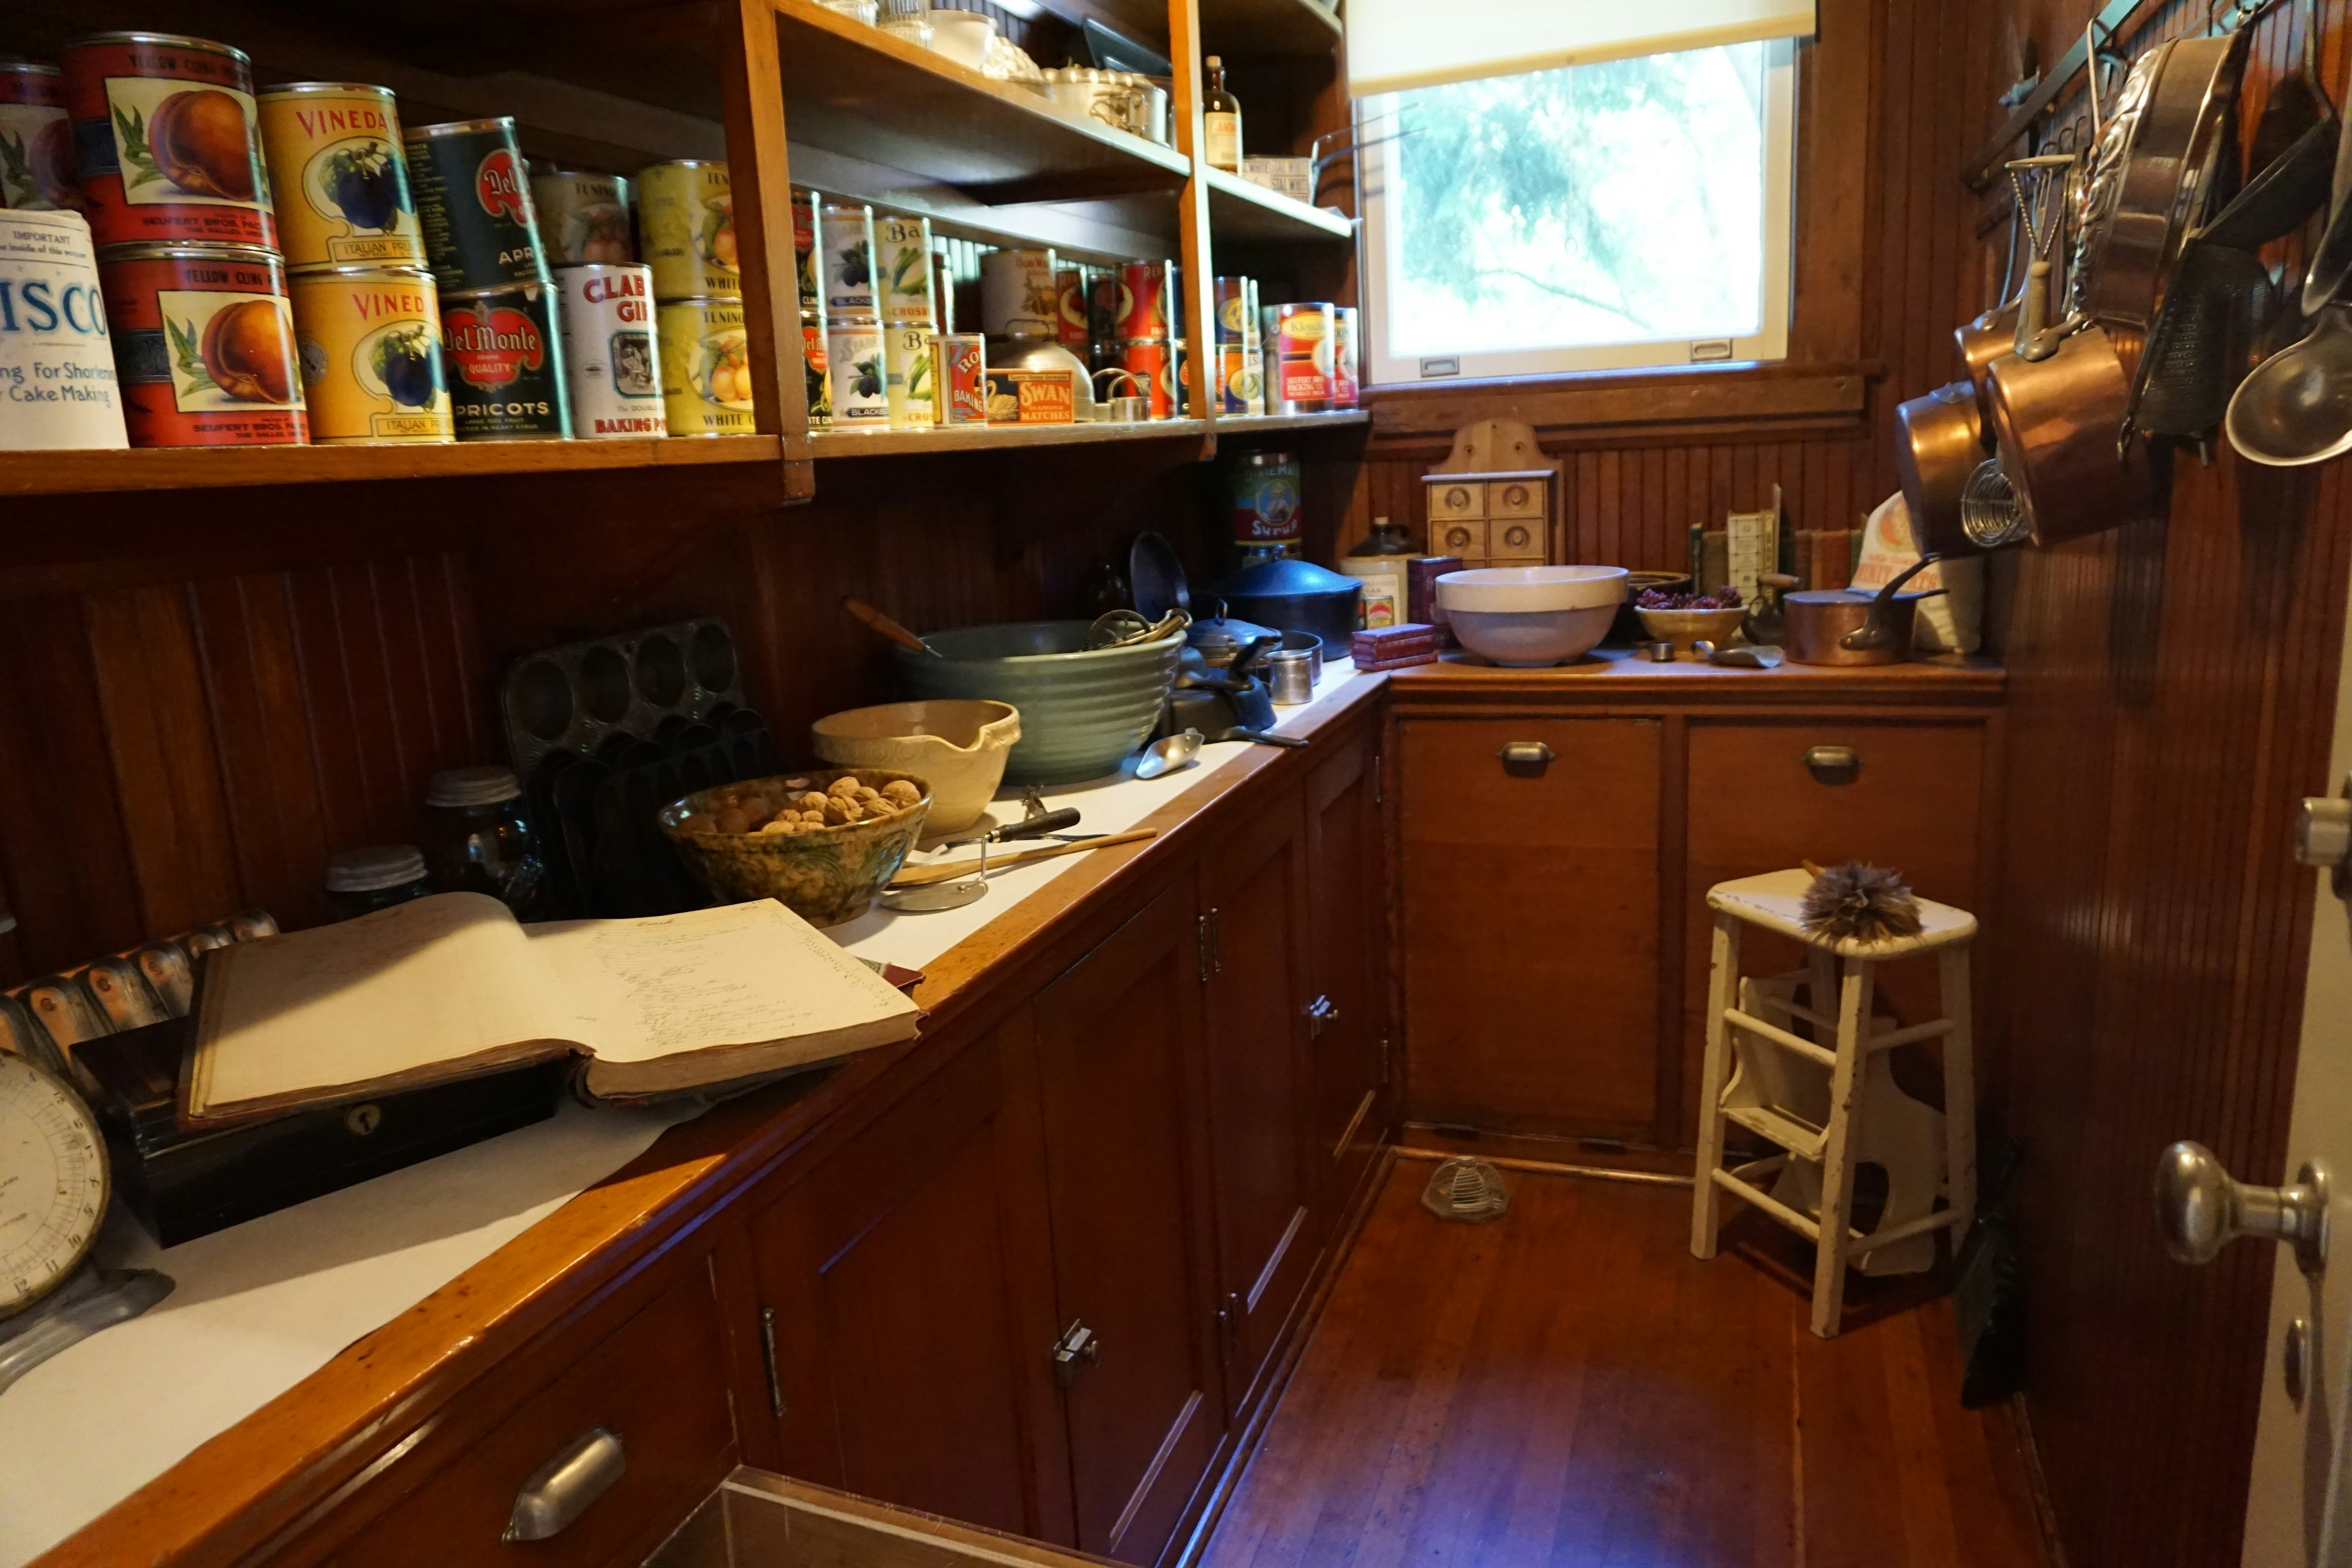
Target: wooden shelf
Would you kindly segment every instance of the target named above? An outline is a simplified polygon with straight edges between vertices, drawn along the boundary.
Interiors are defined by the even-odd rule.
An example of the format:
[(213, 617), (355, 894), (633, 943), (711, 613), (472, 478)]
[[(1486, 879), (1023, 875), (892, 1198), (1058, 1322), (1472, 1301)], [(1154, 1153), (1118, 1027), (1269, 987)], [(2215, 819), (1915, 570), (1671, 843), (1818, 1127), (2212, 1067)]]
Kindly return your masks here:
[(764, 464), (780, 465), (782, 452), (777, 437), (753, 436), (643, 439), (457, 443), (453, 445), (140, 448), (112, 451), (14, 451), (0, 453), (0, 496), (225, 489), (279, 485)]
[(1339, 46), (1343, 28), (1336, 11), (1313, 0), (1199, 0), (1199, 18), (1205, 50), (1234, 57), (1276, 55), (1325, 57)]
[(1255, 434), (1322, 430), (1368, 426), (1370, 420), (1369, 411), (1360, 408), (1325, 413), (1243, 416), (1219, 415), (1213, 421), (1213, 429), (1219, 437), (1249, 437)]
[(1076, 446), (1202, 437), (1211, 427), (1206, 420), (1186, 418), (1132, 423), (1082, 423), (1065, 426), (959, 426), (923, 431), (824, 431), (811, 437), (812, 456), (819, 458), (898, 456), (982, 449)]
[(1224, 240), (1352, 244), (1355, 237), (1354, 221), (1282, 195), (1228, 172), (1210, 166), (1202, 171), (1208, 189), (1212, 247)]

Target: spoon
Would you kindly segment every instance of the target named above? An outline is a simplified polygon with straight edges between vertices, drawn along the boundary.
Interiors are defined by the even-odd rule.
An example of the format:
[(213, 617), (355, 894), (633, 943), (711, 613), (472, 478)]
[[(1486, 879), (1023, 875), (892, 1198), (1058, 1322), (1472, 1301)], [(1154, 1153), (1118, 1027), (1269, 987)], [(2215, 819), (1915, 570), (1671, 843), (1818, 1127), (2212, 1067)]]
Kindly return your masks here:
[(854, 618), (887, 639), (912, 651), (938, 658), (945, 657), (920, 637), (879, 610), (857, 598), (850, 597), (843, 599), (843, 606)]
[(1134, 773), (1136, 779), (1148, 780), (1192, 765), (1203, 743), (1203, 735), (1196, 729), (1188, 729), (1182, 732), (1168, 736), (1149, 746), (1139, 759)]
[(2352, 307), (2332, 303), (2319, 312), (2307, 335), (2255, 367), (2233, 395), (2225, 416), (2225, 429), (2231, 445), (2246, 458), (2272, 467), (2292, 467), (2321, 462), (2352, 449)]

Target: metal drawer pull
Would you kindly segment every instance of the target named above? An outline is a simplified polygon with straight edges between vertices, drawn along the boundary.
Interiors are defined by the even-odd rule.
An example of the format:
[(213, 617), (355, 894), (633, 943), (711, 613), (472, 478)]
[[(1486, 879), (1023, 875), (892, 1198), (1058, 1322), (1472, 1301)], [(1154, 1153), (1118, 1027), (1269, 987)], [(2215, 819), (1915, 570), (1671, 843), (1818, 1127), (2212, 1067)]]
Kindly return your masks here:
[(1497, 753), (1506, 772), (1516, 776), (1540, 776), (1556, 755), (1548, 744), (1540, 742), (1521, 741), (1506, 743)]
[(622, 1438), (601, 1426), (575, 1439), (531, 1477), (519, 1492), (503, 1539), (509, 1543), (550, 1539), (564, 1530), (621, 1479), (625, 1468)]
[(1851, 746), (1817, 745), (1808, 749), (1802, 755), (1802, 765), (1817, 775), (1826, 773), (1853, 773), (1859, 771), (1860, 760), (1858, 752)]

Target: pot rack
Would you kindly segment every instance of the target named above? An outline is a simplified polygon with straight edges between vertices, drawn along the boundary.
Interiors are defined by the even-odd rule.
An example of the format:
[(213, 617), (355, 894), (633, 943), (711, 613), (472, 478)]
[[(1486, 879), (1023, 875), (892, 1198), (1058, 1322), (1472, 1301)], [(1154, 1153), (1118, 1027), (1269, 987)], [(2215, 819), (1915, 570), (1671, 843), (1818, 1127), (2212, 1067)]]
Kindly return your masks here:
[[(2062, 100), (2072, 92), (2092, 57), (2092, 38), (2104, 39), (2099, 51), (2104, 54), (2140, 11), (2159, 9), (2165, 0), (2109, 0), (2086, 28), (2025, 96), (2003, 125), (1961, 168), (1961, 178), (1969, 190), (1981, 194), (2003, 177), (2011, 149)], [(2209, 9), (2206, 33), (2211, 35), (2235, 31), (2252, 25), (2288, 0), (2225, 0)]]

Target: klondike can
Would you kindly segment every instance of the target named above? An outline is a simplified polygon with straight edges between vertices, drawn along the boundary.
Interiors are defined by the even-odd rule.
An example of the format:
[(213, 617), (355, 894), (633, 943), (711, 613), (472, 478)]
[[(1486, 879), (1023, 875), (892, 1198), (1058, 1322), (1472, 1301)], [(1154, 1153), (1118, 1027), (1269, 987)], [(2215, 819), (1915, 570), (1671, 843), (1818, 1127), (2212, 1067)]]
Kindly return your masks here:
[(442, 291), (440, 303), (443, 344), (456, 433), (459, 440), (565, 439), (572, 434), (553, 283), (535, 280), (492, 289)]
[(392, 91), (384, 88), (361, 84), (309, 82), (269, 87), (257, 99), (260, 131), (279, 225), (282, 255), (289, 270), (348, 266), (421, 268), (426, 260)]
[(442, 325), (436, 283), (424, 268), (353, 266), (315, 269), (292, 275), (289, 281), (300, 368), (314, 443), (447, 443), (457, 438), (441, 350)]
[(299, 444), (308, 440), (308, 421), (282, 263), (273, 252), (250, 247), (153, 245), (102, 247), (99, 268), (131, 444), (141, 447)]
[(938, 425), (937, 387), (930, 345), (935, 334), (928, 325), (887, 325), (883, 328), (888, 421), (893, 429), (929, 429)]
[(223, 44), (173, 35), (121, 31), (82, 39), (63, 52), (64, 102), (71, 119), (79, 178), (97, 245), (166, 243), (277, 247), (278, 234), (258, 140), (249, 59), (243, 52)]
[(129, 445), (113, 350), (87, 220), (79, 213), (63, 210), (0, 211), (0, 449), (118, 449)]
[(753, 393), (742, 304), (737, 298), (659, 300), (656, 305), (662, 385), (669, 436), (750, 435), (755, 428)]
[(824, 310), (830, 325), (871, 323), (878, 321), (878, 293), (876, 283), (874, 229), (871, 208), (858, 204), (825, 203), (819, 209), (818, 237)]
[(932, 375), (938, 420), (940, 426), (977, 426), (988, 423), (988, 386), (985, 371), (985, 339), (980, 334), (939, 333), (932, 337), (933, 371)]
[(530, 181), (542, 246), (551, 265), (632, 264), (637, 260), (629, 201), (629, 183), (621, 176), (532, 165)]
[(683, 160), (647, 166), (637, 174), (637, 196), (642, 260), (651, 268), (656, 300), (740, 298), (741, 288), (729, 165), (723, 162)]
[(815, 431), (829, 428), (832, 421), (826, 334), (821, 316), (813, 312), (802, 313), (802, 333), (808, 428)]
[(63, 102), (59, 68), (28, 61), (0, 61), (0, 207), (11, 210), (84, 209), (85, 205), (76, 169), (72, 128)]
[[(512, 118), (498, 117), (412, 128), (405, 132), (404, 146), (428, 262), (446, 300), (456, 295), (548, 280), (548, 269)], [(461, 411), (459, 424), (462, 437), (466, 423)]]
[(881, 329), (874, 325), (845, 325), (835, 321), (827, 329), (827, 358), (831, 384), (834, 427), (877, 428), (888, 424), (887, 366)]
[(1334, 395), (1332, 368), (1333, 306), (1323, 302), (1277, 304), (1263, 308), (1264, 335), (1266, 362), (1266, 398), (1268, 412), (1284, 415), (1330, 410)]
[(594, 439), (658, 437), (667, 434), (652, 307), (650, 269), (641, 265), (590, 264), (562, 267), (556, 270), (561, 327), (575, 437)]

